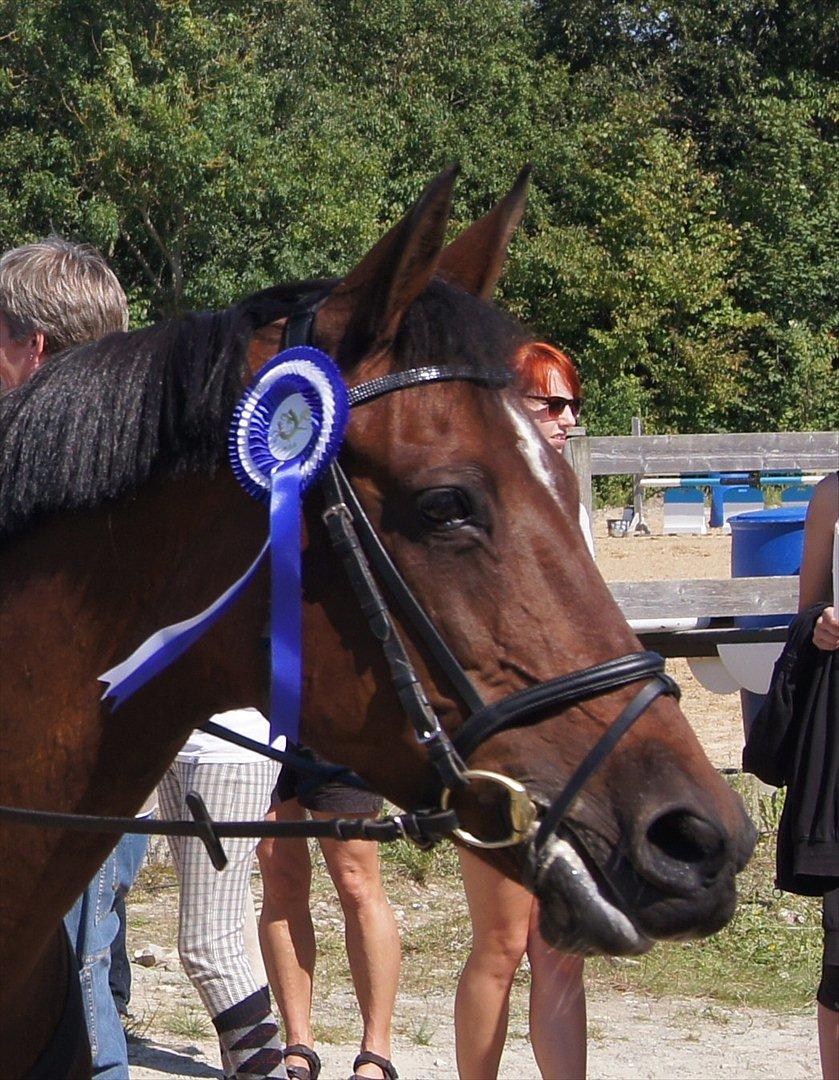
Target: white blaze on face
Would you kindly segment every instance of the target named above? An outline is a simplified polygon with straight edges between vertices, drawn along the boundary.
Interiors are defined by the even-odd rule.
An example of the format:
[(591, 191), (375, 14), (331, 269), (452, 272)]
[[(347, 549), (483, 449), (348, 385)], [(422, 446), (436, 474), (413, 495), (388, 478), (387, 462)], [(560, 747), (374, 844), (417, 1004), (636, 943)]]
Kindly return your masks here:
[(551, 449), (522, 410), (509, 400), (505, 400), (504, 405), (513, 423), (517, 436), (516, 442), (537, 480), (545, 486), (558, 504), (562, 504), (550, 466), (550, 454), (556, 454), (555, 450)]

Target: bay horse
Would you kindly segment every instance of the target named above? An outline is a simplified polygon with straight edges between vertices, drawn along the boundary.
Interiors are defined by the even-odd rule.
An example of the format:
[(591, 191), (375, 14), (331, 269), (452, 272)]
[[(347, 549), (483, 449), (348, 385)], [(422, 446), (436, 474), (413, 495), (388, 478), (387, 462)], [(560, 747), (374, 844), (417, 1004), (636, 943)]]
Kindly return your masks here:
[[(515, 844), (482, 853), (537, 893), (546, 941), (586, 953), (642, 952), (656, 939), (704, 935), (720, 928), (734, 911), (734, 876), (749, 858), (755, 835), (740, 802), (709, 764), (670, 690), (644, 662), (627, 677), (614, 672), (640, 649), (588, 553), (578, 525), (578, 490), (570, 466), (544, 445), (508, 380), (507, 363), (528, 332), (489, 303), (527, 193), (524, 173), (503, 200), (446, 246), (454, 168), (436, 177), (413, 208), (344, 278), (271, 288), (221, 312), (187, 316), (67, 351), (0, 402), (3, 680), (0, 804), (33, 809), (133, 815), (190, 732), (210, 716), (248, 703), (267, 711), (267, 577), (260, 573), (235, 606), (192, 648), (115, 712), (102, 702), (98, 676), (160, 627), (191, 616), (214, 600), (248, 566), (267, 534), (266, 510), (244, 493), (223, 461), (230, 416), (248, 378), (281, 348), (304, 300), (308, 339), (335, 358), (349, 388), (395, 378), (401, 388), (353, 410), (341, 456), (350, 483), (386, 550), (490, 708), (479, 732), (439, 662), (401, 615), (396, 622), (431, 706), (448, 733), (464, 732), (468, 765), (521, 784), (537, 815)], [(428, 755), (400, 710), (384, 658), (352, 597), (321, 520), (317, 491), (306, 498), (303, 528), (303, 741), (334, 761), (345, 763), (399, 807), (418, 808), (437, 787)], [(1, 1075), (44, 1075), (43, 1053), (60, 1023), (74, 975), (62, 938), (60, 921), (114, 844), (114, 836), (3, 824), (0, 833)], [(464, 828), (488, 836), (506, 816), (504, 787), (490, 782), (467, 785), (454, 800)], [(452, 376), (444, 381), (410, 380), (407, 373), (432, 366)], [(68, 1057), (52, 1075), (84, 1075), (85, 1063)], [(569, 781), (595, 753), (571, 799)], [(566, 690), (540, 698), (541, 688), (558, 681)]]

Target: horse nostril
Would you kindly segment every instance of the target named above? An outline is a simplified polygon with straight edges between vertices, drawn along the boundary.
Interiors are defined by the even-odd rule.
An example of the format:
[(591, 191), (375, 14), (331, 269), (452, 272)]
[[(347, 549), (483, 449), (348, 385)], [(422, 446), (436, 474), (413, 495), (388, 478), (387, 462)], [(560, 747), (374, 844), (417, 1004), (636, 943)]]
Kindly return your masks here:
[(729, 859), (729, 846), (725, 834), (715, 824), (685, 808), (675, 808), (660, 814), (648, 824), (643, 840), (636, 852), (641, 870), (647, 878), (676, 891), (707, 883), (716, 878)]
[(675, 810), (666, 813), (657, 818), (647, 827), (647, 840), (654, 846), (670, 857), (678, 861), (698, 864), (703, 863), (717, 855), (724, 850), (724, 840), (719, 831), (708, 821), (696, 816), (689, 811)]

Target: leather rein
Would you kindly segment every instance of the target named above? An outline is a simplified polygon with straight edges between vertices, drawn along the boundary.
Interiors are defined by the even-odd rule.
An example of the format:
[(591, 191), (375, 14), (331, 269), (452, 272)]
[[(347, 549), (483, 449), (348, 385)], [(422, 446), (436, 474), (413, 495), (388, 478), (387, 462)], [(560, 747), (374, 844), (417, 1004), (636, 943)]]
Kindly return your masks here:
[[(387, 661), (393, 687), (437, 774), (427, 793), (427, 808), (373, 820), (364, 818), (284, 822), (256, 821), (213, 821), (198, 793), (188, 792), (185, 800), (194, 820), (150, 822), (146, 819), (51, 812), (0, 806), (0, 820), (26, 825), (105, 833), (195, 836), (203, 842), (216, 869), (223, 869), (227, 861), (221, 840), (227, 837), (322, 837), (386, 842), (405, 838), (425, 847), (452, 833), (469, 846), (492, 848), (517, 845), (534, 833), (537, 858), (583, 788), (624, 735), (655, 699), (664, 694), (679, 696), (679, 686), (664, 671), (664, 659), (652, 652), (631, 653), (516, 692), (490, 704), (485, 703), (467, 674), (416, 599), (384, 547), (337, 459), (331, 463), (321, 483), (326, 503), (322, 516), (334, 550), (344, 565), (351, 586)], [(483, 742), (499, 732), (534, 724), (560, 709), (639, 681), (646, 682), (579, 764), (558, 796), (549, 806), (537, 805), (520, 782), (497, 772), (467, 768), (466, 761)], [(376, 579), (382, 582), (408, 623), (445, 675), (470, 715), (452, 737), (445, 732), (428, 700)], [(349, 389), (350, 407), (356, 407), (393, 392), (430, 383), (458, 380), (496, 389), (509, 385), (510, 376), (502, 372), (478, 372), (467, 367), (430, 366), (395, 372)], [(481, 838), (462, 829), (450, 804), (453, 795), (475, 781), (497, 785), (506, 796), (509, 832), (501, 838)], [(280, 751), (208, 721), (200, 728), (227, 741), (316, 776), (319, 783), (333, 779), (359, 787), (367, 786), (354, 773), (340, 766), (317, 764), (290, 751)], [(284, 345), (311, 344), (312, 328), (319, 302), (305, 304), (288, 318)]]

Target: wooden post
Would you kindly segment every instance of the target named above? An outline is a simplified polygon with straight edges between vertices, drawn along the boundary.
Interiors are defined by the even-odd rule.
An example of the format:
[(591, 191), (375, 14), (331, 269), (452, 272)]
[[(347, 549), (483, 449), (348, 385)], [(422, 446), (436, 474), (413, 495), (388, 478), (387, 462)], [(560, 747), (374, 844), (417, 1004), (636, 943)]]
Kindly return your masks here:
[(590, 520), (592, 520), (592, 486), (590, 441), (585, 428), (575, 427), (569, 433), (565, 451), (568, 460), (577, 477), (580, 493), (581, 502), (585, 508)]

